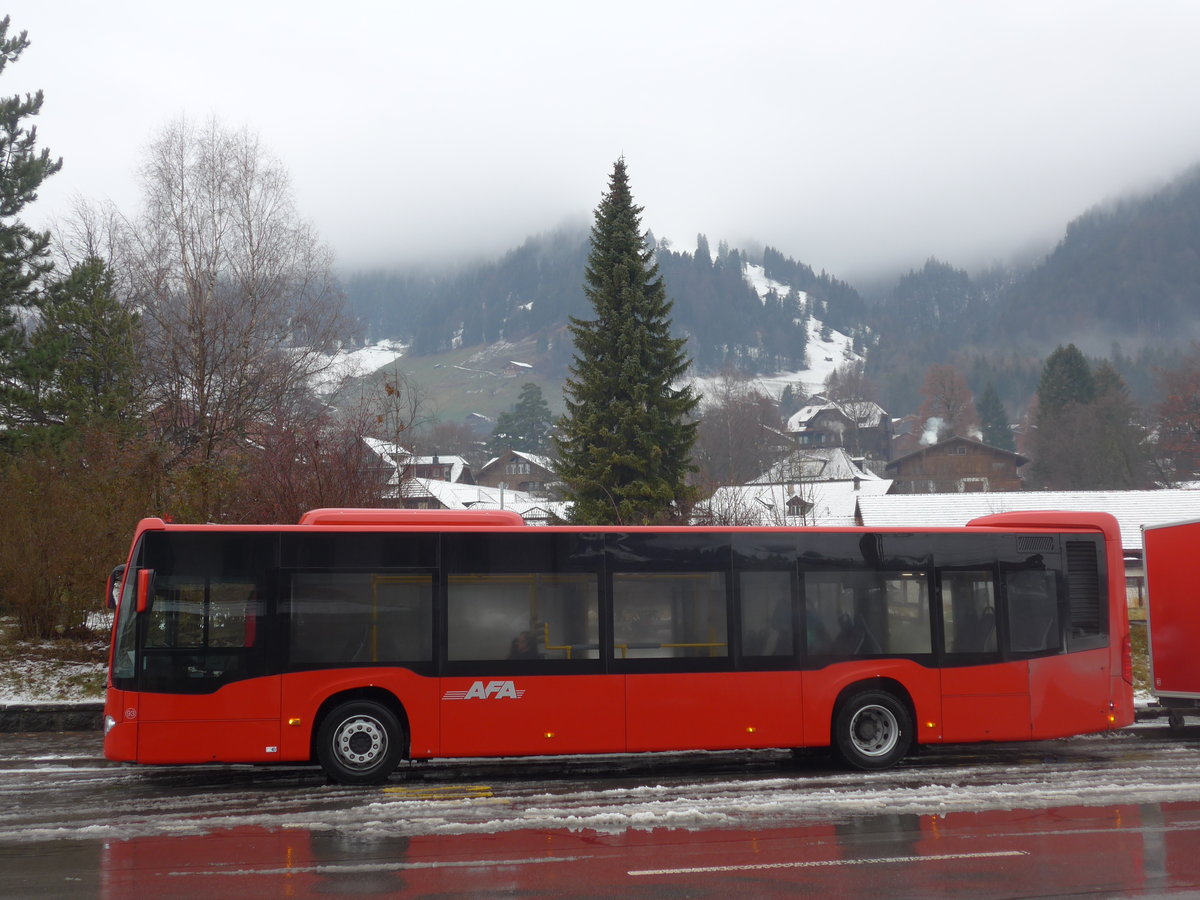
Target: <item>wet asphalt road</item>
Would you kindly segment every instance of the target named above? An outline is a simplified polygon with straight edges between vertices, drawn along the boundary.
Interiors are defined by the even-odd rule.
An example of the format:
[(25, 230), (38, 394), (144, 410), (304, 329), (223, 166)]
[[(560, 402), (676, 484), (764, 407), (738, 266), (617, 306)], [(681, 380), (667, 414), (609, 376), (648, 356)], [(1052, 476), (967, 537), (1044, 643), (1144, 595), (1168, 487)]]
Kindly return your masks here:
[(1105, 736), (1036, 743), (929, 749), (889, 773), (842, 772), (817, 754), (796, 759), (784, 752), (689, 754), (413, 764), (380, 788), (328, 786), (318, 770), (305, 768), (195, 767), (138, 768), (104, 762), (96, 733), (0, 735), (0, 897), (282, 897), (375, 896), (414, 897), (932, 897), (1133, 896), (1200, 895), (1200, 728), (1175, 735), (1154, 726)]

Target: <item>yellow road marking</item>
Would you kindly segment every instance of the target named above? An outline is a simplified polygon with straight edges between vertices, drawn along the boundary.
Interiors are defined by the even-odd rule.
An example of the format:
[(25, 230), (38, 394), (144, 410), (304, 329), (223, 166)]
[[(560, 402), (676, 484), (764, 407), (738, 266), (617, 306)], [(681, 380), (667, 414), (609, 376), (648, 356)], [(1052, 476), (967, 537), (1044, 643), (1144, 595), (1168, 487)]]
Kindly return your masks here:
[(484, 785), (449, 785), (445, 786), (394, 787), (384, 788), (384, 793), (401, 795), (404, 799), (422, 800), (461, 799), (488, 798), (493, 797), (493, 792), (490, 786)]

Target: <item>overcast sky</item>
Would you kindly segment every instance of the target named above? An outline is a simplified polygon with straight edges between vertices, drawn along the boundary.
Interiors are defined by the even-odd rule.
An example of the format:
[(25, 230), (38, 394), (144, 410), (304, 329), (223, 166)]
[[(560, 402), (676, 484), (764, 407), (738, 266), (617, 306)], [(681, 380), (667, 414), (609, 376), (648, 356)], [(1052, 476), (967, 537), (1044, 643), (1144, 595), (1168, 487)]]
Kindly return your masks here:
[(1185, 0), (941, 2), (706, 2), (525, 2), (343, 2), (9, 0), (10, 31), (28, 30), (32, 46), (0, 79), (0, 94), (45, 90), (37, 137), (65, 163), (24, 217), (37, 226), (69, 212), (73, 197), (112, 201), (129, 213), (140, 203), (136, 171), (149, 141), (180, 116), (252, 129), (288, 168), (301, 212), (315, 223), (343, 266), (404, 263), (430, 255), (497, 254), (567, 220), (589, 221), (616, 158), (624, 153), (644, 226), (690, 251), (699, 232), (741, 247), (754, 240), (845, 278), (889, 266), (916, 267), (932, 255), (964, 267), (1005, 257), (1035, 241), (1055, 242), (1069, 219), (1107, 198), (1167, 180), (1200, 158), (1200, 2)]

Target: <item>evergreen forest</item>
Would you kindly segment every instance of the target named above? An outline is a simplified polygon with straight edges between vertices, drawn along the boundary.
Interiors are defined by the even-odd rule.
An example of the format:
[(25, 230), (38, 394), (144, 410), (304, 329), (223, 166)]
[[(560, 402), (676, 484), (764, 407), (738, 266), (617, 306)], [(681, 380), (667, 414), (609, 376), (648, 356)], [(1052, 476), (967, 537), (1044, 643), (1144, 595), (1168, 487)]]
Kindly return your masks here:
[[(1024, 264), (1000, 263), (972, 272), (934, 256), (867, 294), (836, 274), (821, 272), (771, 246), (751, 252), (697, 236), (694, 251), (646, 234), (673, 305), (673, 332), (686, 339), (696, 373), (760, 375), (801, 370), (807, 362), (805, 323), (811, 318), (848, 336), (867, 359), (867, 374), (883, 406), (897, 416), (917, 410), (925, 369), (937, 363), (955, 364), (978, 394), (989, 384), (1009, 409), (1023, 410), (1035, 394), (1045, 355), (1067, 340), (1092, 357), (1108, 360), (1140, 403), (1151, 401), (1156, 371), (1182, 361), (1200, 332), (1200, 169), (1198, 165), (1156, 191), (1096, 206), (1066, 225), (1062, 239), (1039, 259)], [(406, 341), (416, 357), (464, 346), (536, 339), (544, 372), (563, 379), (570, 356), (566, 320), (586, 310), (582, 287), (588, 233), (582, 226), (534, 235), (496, 261), (480, 261), (445, 270), (398, 268), (353, 272), (343, 278), (350, 312), (360, 320), (362, 341), (390, 338)], [(760, 296), (747, 281), (747, 266), (757, 266), (777, 287)]]

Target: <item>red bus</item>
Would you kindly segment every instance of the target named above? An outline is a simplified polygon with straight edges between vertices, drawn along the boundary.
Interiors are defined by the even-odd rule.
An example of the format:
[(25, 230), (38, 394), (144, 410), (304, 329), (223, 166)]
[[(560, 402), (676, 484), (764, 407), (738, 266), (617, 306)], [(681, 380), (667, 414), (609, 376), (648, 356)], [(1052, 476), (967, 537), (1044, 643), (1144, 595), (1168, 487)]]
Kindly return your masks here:
[(152, 518), (139, 523), (127, 563), (114, 572), (110, 592), (116, 605), (105, 716), (105, 752), (109, 759), (151, 764), (318, 762), (336, 783), (382, 783), (402, 759), (831, 746), (853, 767), (887, 768), (919, 744), (1042, 739), (1119, 728), (1134, 721), (1121, 544), (1116, 521), (1107, 514), (1031, 512), (984, 516), (965, 527), (918, 530), (847, 528), (526, 527), (514, 513), (317, 509), (293, 526), (172, 525)]
[(1196, 602), (1195, 576), (1190, 567), (1191, 556), (1200, 546), (1200, 520), (1143, 527), (1143, 547), (1147, 592), (1147, 623), (1150, 654), (1152, 691), (1167, 710), (1171, 727), (1176, 729), (1184, 725), (1184, 715), (1200, 713), (1200, 662), (1195, 651), (1200, 634), (1200, 603)]

